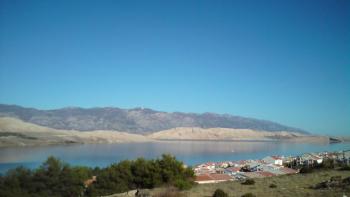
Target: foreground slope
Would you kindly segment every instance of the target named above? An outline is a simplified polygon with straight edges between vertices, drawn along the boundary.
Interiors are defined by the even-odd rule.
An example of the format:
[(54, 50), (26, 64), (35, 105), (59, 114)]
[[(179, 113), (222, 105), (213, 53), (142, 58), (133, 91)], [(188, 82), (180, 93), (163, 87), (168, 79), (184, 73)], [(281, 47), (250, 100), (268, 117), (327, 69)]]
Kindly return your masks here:
[[(345, 195), (349, 196), (350, 192), (349, 188), (345, 189), (310, 189), (309, 187), (329, 179), (335, 176), (340, 176), (344, 178), (350, 177), (350, 171), (325, 170), (327, 171), (320, 171), (306, 174), (282, 175), (282, 176), (271, 177), (259, 179), (254, 179), (256, 184), (252, 185), (243, 185), (238, 181), (228, 182), (213, 184), (208, 184), (198, 185), (192, 188), (191, 190), (183, 192), (183, 196), (199, 197), (206, 196), (212, 196), (215, 190), (219, 188), (223, 190), (231, 196), (235, 196), (239, 197), (247, 193), (251, 193), (259, 197), (283, 196), (285, 197), (308, 196), (318, 197), (321, 196), (337, 196), (337, 197)], [(271, 183), (277, 186), (276, 188), (270, 188)]]

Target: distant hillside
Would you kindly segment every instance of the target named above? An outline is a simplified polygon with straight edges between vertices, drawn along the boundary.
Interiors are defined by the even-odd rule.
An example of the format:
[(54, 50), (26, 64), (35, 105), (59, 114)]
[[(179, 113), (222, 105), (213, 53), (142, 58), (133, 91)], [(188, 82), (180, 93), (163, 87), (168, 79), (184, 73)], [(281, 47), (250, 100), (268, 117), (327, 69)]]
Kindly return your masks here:
[(153, 140), (142, 135), (132, 134), (124, 132), (112, 131), (99, 130), (82, 132), (73, 130), (59, 130), (37, 125), (32, 123), (28, 123), (14, 118), (4, 117), (0, 118), (0, 147), (15, 146), (36, 146), (43, 145), (66, 144), (100, 143), (106, 144), (107, 143), (134, 142), (147, 142)]
[(108, 130), (123, 131), (131, 133), (150, 133), (180, 127), (216, 128), (250, 129), (260, 131), (282, 131), (302, 133), (308, 133), (303, 130), (286, 126), (269, 121), (230, 115), (225, 114), (223, 115), (211, 113), (205, 113), (201, 114), (176, 112), (172, 113), (157, 111), (149, 109), (138, 108), (130, 109), (123, 109), (111, 107), (99, 108), (87, 108), (89, 109), (75, 107), (73, 108), (66, 108), (51, 110), (41, 110), (13, 105), (8, 105), (0, 104), (0, 117), (12, 117), (20, 119), (24, 121), (56, 129), (85, 131), (98, 130)]
[(147, 136), (152, 139), (161, 140), (269, 140), (273, 139), (277, 140), (298, 139), (305, 136), (305, 135), (299, 133), (280, 131), (271, 132), (265, 131), (258, 131), (247, 129), (218, 128), (213, 128), (207, 129), (191, 127), (192, 128), (187, 128), (181, 127), (183, 128), (176, 128), (162, 131), (151, 134)]
[(247, 129), (217, 128), (212, 128), (206, 129), (194, 127), (182, 127), (151, 133), (147, 135), (135, 134), (124, 132), (103, 130), (85, 131), (83, 132), (75, 130), (65, 130), (55, 129), (26, 122), (15, 118), (7, 117), (0, 117), (0, 147), (23, 146), (37, 146), (46, 145), (69, 144), (90, 144), (123, 143), (128, 143), (170, 141), (177, 141), (188, 140), (195, 141), (199, 140), (234, 141), (281, 141), (309, 143), (329, 143), (330, 141), (329, 137), (323, 136), (304, 135), (299, 133), (282, 131), (276, 132), (258, 131)]

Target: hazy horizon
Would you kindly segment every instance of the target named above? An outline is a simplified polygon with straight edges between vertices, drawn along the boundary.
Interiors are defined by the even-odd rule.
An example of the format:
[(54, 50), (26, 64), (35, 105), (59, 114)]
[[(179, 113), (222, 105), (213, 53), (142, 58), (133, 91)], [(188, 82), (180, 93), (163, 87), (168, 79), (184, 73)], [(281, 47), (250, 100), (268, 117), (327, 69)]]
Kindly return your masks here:
[(113, 106), (121, 108), (143, 107), (166, 112), (181, 112), (229, 114), (273, 121), (281, 124), (303, 129), (316, 134), (347, 135), (350, 129), (350, 2), (345, 0), (333, 1), (279, 1), (275, 0), (263, 1), (177, 1), (173, 2), (157, 1), (138, 2), (120, 1), (8, 1), (0, 1), (0, 103), (45, 109), (69, 107), (104, 107)]

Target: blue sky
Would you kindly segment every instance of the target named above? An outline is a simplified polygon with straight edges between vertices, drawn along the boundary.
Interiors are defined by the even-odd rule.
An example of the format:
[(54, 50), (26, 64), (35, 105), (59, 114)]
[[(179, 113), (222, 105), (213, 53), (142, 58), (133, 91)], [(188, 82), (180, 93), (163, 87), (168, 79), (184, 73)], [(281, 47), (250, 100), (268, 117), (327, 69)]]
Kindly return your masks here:
[(99, 106), (114, 106), (123, 108), (146, 107), (164, 111), (203, 112), (227, 113), (270, 120), (322, 134), (347, 134), (350, 129), (350, 0), (271, 1), (131, 1), (38, 1), (0, 0), (0, 103), (13, 104), (44, 109), (49, 109), (70, 106), (90, 107)]

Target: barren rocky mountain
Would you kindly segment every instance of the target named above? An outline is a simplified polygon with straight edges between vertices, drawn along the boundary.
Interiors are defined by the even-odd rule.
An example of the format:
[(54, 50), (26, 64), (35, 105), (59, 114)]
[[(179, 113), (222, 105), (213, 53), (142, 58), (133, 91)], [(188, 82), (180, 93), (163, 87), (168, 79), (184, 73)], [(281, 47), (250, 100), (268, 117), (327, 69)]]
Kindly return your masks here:
[(0, 147), (13, 146), (29, 146), (42, 145), (65, 144), (69, 144), (96, 143), (108, 143), (131, 142), (142, 142), (151, 141), (153, 140), (142, 135), (132, 134), (124, 132), (112, 131), (99, 130), (82, 132), (74, 130), (64, 130), (54, 129), (42, 126), (36, 125), (32, 123), (28, 123), (18, 119), (6, 117), (2, 117), (0, 120)]
[(87, 131), (83, 132), (74, 130), (63, 130), (50, 128), (23, 121), (15, 118), (5, 117), (0, 117), (0, 147), (17, 146), (34, 146), (43, 145), (66, 144), (105, 143), (142, 142), (149, 142), (161, 140), (231, 140), (235, 141), (246, 140), (273, 141), (277, 140), (301, 142), (328, 142), (330, 138), (323, 136), (315, 136), (300, 134), (302, 133), (281, 131), (276, 132), (262, 131), (258, 131), (247, 129), (217, 128), (210, 128), (206, 129), (195, 127), (181, 127), (152, 133), (145, 135), (116, 131), (101, 130)]
[(0, 117), (10, 117), (17, 118), (24, 121), (47, 127), (56, 129), (84, 131), (101, 130), (122, 131), (132, 133), (147, 134), (179, 127), (215, 128), (249, 129), (259, 131), (269, 131), (274, 132), (283, 131), (301, 133), (305, 134), (306, 132), (300, 129), (294, 128), (269, 121), (230, 115), (226, 114), (202, 113), (204, 114), (174, 112), (172, 113), (157, 111), (150, 109), (139, 108), (129, 109), (122, 109), (113, 107), (97, 108), (79, 108), (75, 107), (50, 110), (41, 110), (13, 105), (8, 105), (0, 104)]
[(221, 128), (209, 128), (211, 129), (180, 127), (182, 128), (176, 128), (153, 133), (147, 136), (153, 139), (165, 140), (169, 139), (174, 140), (204, 140), (208, 139), (227, 140), (258, 140), (269, 139), (267, 140), (276, 139), (287, 139), (304, 136), (303, 134), (290, 132), (281, 131), (275, 132), (261, 131), (257, 131), (249, 129), (243, 129)]

